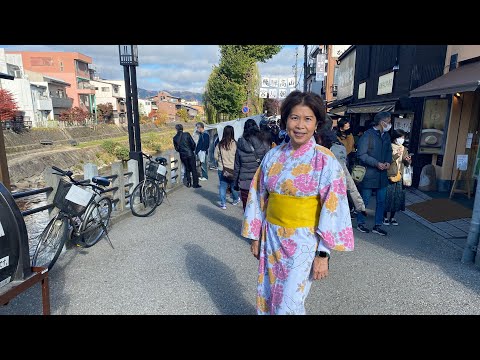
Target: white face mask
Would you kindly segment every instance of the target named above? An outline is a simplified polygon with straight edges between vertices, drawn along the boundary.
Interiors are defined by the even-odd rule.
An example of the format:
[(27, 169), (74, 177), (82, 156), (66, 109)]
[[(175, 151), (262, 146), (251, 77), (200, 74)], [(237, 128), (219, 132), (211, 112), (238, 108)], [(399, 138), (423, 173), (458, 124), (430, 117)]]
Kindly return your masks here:
[(397, 138), (396, 141), (397, 145), (402, 145), (404, 143), (405, 139), (403, 138)]
[(387, 127), (383, 127), (383, 132), (387, 132), (391, 129), (392, 125), (393, 124), (388, 124)]

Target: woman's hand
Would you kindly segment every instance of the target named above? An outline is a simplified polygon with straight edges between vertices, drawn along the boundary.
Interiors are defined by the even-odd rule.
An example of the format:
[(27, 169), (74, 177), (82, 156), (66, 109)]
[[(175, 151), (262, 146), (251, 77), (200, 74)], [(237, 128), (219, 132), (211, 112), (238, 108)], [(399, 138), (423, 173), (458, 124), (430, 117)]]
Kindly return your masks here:
[(324, 257), (324, 258), (316, 256), (315, 257), (313, 263), (313, 280), (318, 280), (324, 278), (328, 276), (328, 261), (329, 261), (328, 257)]
[(252, 240), (251, 243), (251, 252), (258, 261), (259, 258), (259, 241), (257, 240)]

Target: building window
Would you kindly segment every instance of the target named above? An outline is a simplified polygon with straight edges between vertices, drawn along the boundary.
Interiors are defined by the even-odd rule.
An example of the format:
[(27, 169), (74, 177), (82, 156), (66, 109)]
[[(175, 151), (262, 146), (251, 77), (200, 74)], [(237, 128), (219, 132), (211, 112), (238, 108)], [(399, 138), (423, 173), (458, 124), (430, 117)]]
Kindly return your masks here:
[(64, 70), (64, 66), (63, 61), (60, 61), (60, 71), (63, 72)]
[(109, 91), (109, 87), (102, 87), (101, 90), (103, 92), (108, 92)]

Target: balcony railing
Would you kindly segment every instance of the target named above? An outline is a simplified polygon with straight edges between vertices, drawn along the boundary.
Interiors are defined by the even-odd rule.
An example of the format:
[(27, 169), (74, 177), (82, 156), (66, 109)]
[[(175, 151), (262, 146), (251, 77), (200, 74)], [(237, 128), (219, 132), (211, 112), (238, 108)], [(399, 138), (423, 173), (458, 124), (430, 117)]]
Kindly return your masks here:
[(57, 97), (52, 97), (52, 104), (53, 108), (71, 108), (73, 103), (73, 98)]

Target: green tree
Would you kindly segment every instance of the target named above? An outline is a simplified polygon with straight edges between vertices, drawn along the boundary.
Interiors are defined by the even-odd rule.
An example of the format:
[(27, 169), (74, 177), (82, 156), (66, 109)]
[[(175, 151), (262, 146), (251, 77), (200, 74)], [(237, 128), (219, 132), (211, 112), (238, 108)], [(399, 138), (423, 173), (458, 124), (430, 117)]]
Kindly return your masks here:
[(183, 108), (182, 108), (178, 110), (177, 109), (176, 116), (178, 116), (182, 121), (186, 122), (190, 119), (190, 115), (188, 113), (187, 109)]
[(214, 67), (207, 83), (204, 99), (207, 117), (208, 121), (214, 121), (225, 120), (221, 114), (225, 114), (229, 118), (234, 118), (240, 115), (241, 107), (246, 104), (254, 108), (257, 113), (262, 107), (262, 102), (258, 97), (257, 90), (259, 83), (259, 76), (257, 62), (265, 62), (280, 51), (283, 46), (275, 45), (221, 45), (220, 50), (221, 58), (218, 66)]

